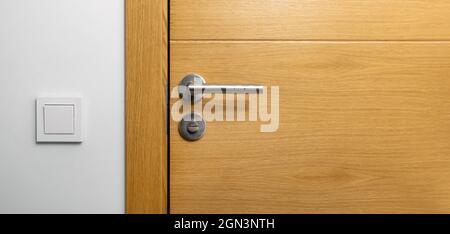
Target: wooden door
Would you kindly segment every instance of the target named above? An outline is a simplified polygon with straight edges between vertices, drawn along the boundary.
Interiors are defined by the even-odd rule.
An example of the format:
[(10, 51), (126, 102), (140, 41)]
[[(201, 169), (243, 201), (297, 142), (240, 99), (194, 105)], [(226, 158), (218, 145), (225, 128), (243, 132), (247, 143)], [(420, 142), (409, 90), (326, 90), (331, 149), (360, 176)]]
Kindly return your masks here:
[(207, 122), (207, 130), (203, 138), (194, 142), (185, 141), (179, 135), (178, 122), (170, 120), (170, 213), (433, 213), (450, 213), (450, 1), (406, 0), (215, 0), (170, 0), (170, 88), (175, 88), (184, 75), (194, 72), (202, 75), (211, 83), (226, 83), (233, 84), (252, 83), (279, 87), (279, 129), (270, 133), (260, 133), (260, 122), (250, 121), (235, 122), (221, 121)]

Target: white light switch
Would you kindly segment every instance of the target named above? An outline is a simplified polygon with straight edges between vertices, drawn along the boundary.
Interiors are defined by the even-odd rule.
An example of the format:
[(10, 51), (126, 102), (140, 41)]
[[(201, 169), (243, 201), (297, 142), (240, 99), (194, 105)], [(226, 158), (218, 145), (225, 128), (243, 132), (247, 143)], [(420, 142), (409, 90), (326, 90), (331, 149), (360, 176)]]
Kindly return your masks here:
[(44, 134), (74, 134), (74, 105), (70, 104), (44, 104)]
[(81, 98), (38, 98), (36, 102), (36, 142), (81, 142), (82, 140)]

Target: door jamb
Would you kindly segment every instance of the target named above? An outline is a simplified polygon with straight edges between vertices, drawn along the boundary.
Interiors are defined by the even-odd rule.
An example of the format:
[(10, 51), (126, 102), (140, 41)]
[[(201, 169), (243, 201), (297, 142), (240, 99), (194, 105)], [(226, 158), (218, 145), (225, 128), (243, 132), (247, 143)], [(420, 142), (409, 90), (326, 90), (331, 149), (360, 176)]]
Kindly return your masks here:
[(167, 118), (168, 64), (168, 0), (125, 0), (125, 104), (126, 110), (125, 119), (126, 177), (126, 213), (154, 213), (163, 214), (168, 212), (168, 135), (167, 130), (168, 122)]

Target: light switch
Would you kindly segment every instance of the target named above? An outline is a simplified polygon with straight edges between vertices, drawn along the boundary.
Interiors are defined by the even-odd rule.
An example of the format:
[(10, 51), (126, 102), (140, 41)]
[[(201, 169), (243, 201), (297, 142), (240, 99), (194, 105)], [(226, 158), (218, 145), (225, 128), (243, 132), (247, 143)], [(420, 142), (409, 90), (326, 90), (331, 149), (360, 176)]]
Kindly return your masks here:
[(74, 104), (44, 104), (44, 134), (74, 134)]
[(82, 142), (82, 120), (81, 116), (82, 106), (81, 98), (38, 98), (36, 102), (36, 142)]

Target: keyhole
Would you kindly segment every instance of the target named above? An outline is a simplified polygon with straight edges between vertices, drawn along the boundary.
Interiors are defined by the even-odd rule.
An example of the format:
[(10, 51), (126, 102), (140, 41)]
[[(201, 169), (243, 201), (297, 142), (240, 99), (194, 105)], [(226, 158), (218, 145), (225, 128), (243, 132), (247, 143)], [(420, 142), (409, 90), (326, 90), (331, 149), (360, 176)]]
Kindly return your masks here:
[(187, 127), (187, 131), (192, 134), (198, 132), (200, 127), (198, 122), (197, 121), (193, 121), (189, 123)]

